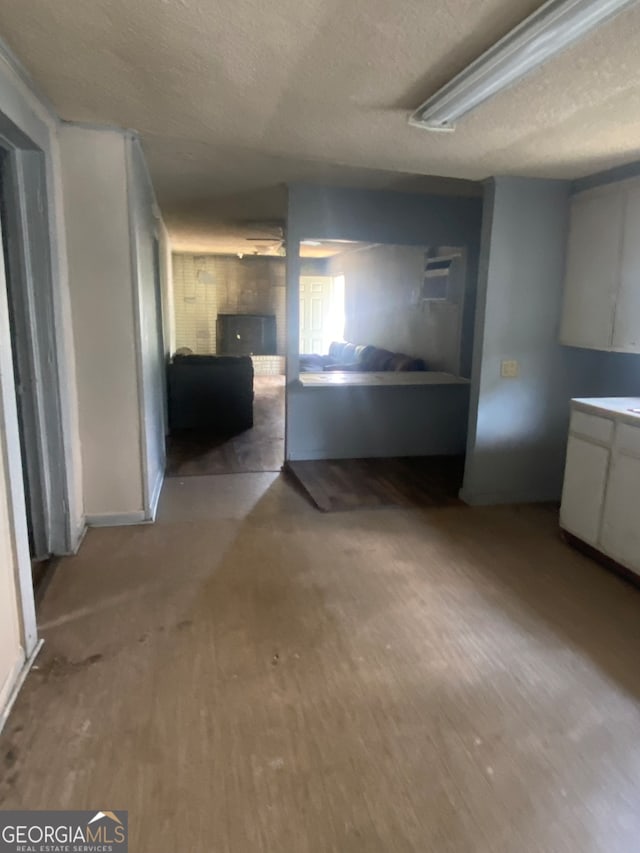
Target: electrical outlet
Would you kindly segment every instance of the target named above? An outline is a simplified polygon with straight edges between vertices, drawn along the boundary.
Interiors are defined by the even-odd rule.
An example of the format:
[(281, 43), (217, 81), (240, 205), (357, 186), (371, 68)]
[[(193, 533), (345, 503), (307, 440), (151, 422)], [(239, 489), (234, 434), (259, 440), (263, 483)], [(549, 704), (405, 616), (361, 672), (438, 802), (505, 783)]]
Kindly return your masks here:
[(519, 365), (518, 361), (514, 360), (501, 360), (501, 378), (515, 378), (519, 376)]

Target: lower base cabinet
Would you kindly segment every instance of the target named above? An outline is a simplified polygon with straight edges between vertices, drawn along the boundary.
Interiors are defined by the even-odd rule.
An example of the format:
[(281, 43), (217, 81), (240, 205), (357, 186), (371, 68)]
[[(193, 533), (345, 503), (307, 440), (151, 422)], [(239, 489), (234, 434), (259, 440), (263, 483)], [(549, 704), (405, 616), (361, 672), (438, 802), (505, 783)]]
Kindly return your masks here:
[(560, 518), (561, 527), (566, 531), (640, 577), (640, 418), (634, 423), (624, 419), (625, 404), (615, 397), (616, 404), (608, 418), (602, 411), (606, 398), (599, 401), (599, 414), (586, 413), (583, 407), (573, 409), (568, 443)]
[(640, 572), (640, 459), (620, 453), (614, 455), (610, 467), (600, 537), (600, 543), (603, 551), (624, 566)]
[(597, 545), (606, 485), (610, 453), (608, 449), (572, 435), (568, 444), (561, 512), (561, 527), (593, 546)]

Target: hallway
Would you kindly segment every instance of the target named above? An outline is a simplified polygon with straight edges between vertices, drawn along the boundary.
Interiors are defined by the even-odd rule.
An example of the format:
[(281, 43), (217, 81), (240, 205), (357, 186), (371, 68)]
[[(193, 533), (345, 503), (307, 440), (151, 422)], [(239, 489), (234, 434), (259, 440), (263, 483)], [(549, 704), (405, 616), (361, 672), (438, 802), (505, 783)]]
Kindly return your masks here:
[(263, 473), (167, 480), (156, 525), (90, 530), (79, 556), (61, 561), (38, 614), (45, 646), (20, 695), (2, 738), (1, 808), (128, 808), (132, 850), (136, 853), (330, 853), (454, 853), (631, 853), (640, 837), (640, 694), (638, 592), (559, 542), (555, 514), (547, 508), (470, 509), (462, 506), (430, 510), (382, 509), (352, 513), (320, 514), (279, 474)]
[(194, 433), (187, 431), (169, 437), (167, 451), (167, 477), (180, 477), (222, 474), (279, 471), (283, 463), (284, 450), (285, 377), (281, 375), (271, 376), (256, 375), (253, 380), (254, 394), (253, 414), (254, 424), (252, 428), (230, 438)]

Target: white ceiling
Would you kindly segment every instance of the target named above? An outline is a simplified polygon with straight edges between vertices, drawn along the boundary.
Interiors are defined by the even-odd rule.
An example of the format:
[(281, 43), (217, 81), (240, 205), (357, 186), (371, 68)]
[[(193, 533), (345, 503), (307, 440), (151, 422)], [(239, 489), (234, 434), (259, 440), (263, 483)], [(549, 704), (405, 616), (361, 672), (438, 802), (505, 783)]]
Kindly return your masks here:
[(485, 104), (460, 123), (454, 134), (433, 134), (407, 125), (408, 114), (447, 80), (542, 3), (536, 0), (223, 0), (1, 0), (0, 32), (65, 119), (134, 128), (140, 131), (161, 206), (178, 248), (205, 252), (220, 229), (213, 223), (226, 222), (229, 234), (238, 220), (283, 217), (285, 196), (279, 185), (295, 180), (402, 189), (469, 192), (469, 184), (413, 179), (413, 175), (479, 180), (495, 173), (575, 178), (640, 157), (640, 4), (623, 13), (519, 84)]

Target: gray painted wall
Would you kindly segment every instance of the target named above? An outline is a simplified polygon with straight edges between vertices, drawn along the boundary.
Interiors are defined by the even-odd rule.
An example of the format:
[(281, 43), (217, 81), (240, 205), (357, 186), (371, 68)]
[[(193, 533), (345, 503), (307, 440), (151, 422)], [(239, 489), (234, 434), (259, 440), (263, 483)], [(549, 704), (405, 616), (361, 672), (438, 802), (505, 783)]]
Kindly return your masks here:
[[(490, 180), (486, 186), (478, 294), (467, 459), (462, 498), (470, 503), (489, 503), (556, 500), (561, 494), (571, 397), (597, 395), (601, 388), (601, 353), (564, 347), (558, 344), (570, 189), (570, 182), (501, 177)], [(500, 377), (501, 359), (514, 359), (520, 362), (520, 376), (514, 380)]]
[(333, 259), (332, 270), (345, 274), (345, 339), (358, 344), (369, 344), (427, 359), (425, 334), (420, 322), (422, 315), (411, 301), (412, 291), (421, 287), (425, 260), (425, 247), (393, 246), (383, 245), (344, 253)]
[(424, 280), (425, 258), (425, 246), (374, 245), (345, 252), (332, 257), (330, 267), (332, 275), (343, 273), (345, 277), (345, 339), (357, 344), (370, 344), (424, 359), (430, 369), (458, 374), (460, 369), (460, 324), (464, 301), (464, 279), (464, 264), (452, 265), (450, 288), (452, 301), (416, 302), (416, 295), (421, 294)]
[(290, 434), (287, 458), (292, 460), (311, 459), (389, 457), (463, 454), (465, 447), (468, 412), (469, 384), (405, 387), (352, 387), (306, 388), (290, 395), (288, 416), (296, 425), (296, 431)]
[[(287, 363), (287, 458), (312, 458), (301, 455), (319, 447), (329, 456), (336, 453), (338, 444), (350, 448), (349, 455), (356, 457), (371, 455), (371, 442), (364, 438), (363, 426), (369, 413), (380, 409), (373, 395), (387, 392), (373, 389), (361, 389), (358, 405), (351, 405), (354, 397), (325, 389), (303, 390), (298, 381), (299, 278), (300, 272), (299, 244), (302, 239), (344, 239), (356, 241), (420, 246), (429, 245), (466, 246), (468, 251), (468, 283), (464, 322), (463, 371), (470, 368), (473, 333), (473, 320), (482, 209), (482, 199), (369, 191), (302, 185), (294, 185), (289, 188), (287, 231), (287, 326), (288, 330)], [(315, 435), (312, 443), (307, 438), (314, 413), (322, 411), (321, 436)], [(408, 435), (402, 447), (394, 442), (393, 455), (416, 455)], [(453, 424), (439, 424), (438, 430), (443, 440), (446, 430), (458, 431), (459, 426), (457, 413)], [(340, 419), (340, 442), (334, 442), (332, 425)]]
[(640, 176), (640, 162), (633, 162), (628, 164), (623, 165), (575, 180), (572, 184), (572, 194), (580, 192), (597, 187)]
[[(463, 322), (461, 372), (465, 377), (470, 375), (472, 354), (477, 270), (482, 212), (482, 199), (363, 190), (303, 185), (291, 185), (289, 189), (287, 232), (287, 263), (289, 355), (297, 355), (298, 340), (297, 284), (299, 276), (298, 244), (301, 239), (343, 239), (365, 242), (422, 246), (465, 246), (468, 252), (466, 300)], [(297, 357), (288, 368), (297, 376)]]
[(640, 396), (640, 354), (599, 352), (598, 383), (599, 387), (598, 396)]

